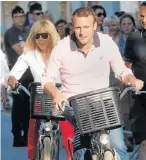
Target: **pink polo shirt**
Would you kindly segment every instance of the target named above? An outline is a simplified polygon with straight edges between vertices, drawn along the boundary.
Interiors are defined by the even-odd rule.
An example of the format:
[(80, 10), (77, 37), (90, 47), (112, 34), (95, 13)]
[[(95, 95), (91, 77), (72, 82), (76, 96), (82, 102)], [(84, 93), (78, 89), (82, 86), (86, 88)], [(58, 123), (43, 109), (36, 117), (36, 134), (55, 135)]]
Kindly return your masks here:
[(54, 48), (51, 54), (48, 65), (47, 66), (46, 71), (42, 78), (42, 88), (48, 82), (56, 83), (55, 82), (55, 80), (58, 76), (59, 71), (62, 83), (62, 89), (65, 96), (67, 98), (78, 94), (109, 87), (109, 83), (110, 65), (114, 71), (115, 75), (122, 78), (126, 75), (128, 74), (132, 74), (132, 71), (126, 67), (120, 53), (118, 48), (114, 41), (107, 35), (100, 33), (95, 33), (94, 36), (94, 43), (86, 57), (85, 57), (83, 53), (77, 46), (75, 42), (75, 36), (72, 35), (71, 38), (69, 36), (58, 42), (58, 43)]

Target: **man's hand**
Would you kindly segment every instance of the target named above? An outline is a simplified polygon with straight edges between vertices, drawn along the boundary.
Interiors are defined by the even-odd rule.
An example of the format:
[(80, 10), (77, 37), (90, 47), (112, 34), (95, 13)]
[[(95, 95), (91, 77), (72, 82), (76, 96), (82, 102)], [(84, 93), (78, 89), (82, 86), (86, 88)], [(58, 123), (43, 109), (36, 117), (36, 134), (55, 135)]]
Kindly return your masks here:
[(18, 83), (17, 79), (13, 76), (9, 76), (8, 81), (8, 85), (12, 88), (14, 88), (17, 83)]
[(133, 76), (135, 75), (129, 74), (125, 76), (123, 80), (124, 84), (126, 85), (130, 85), (135, 88), (135, 89), (140, 90), (143, 88), (144, 84), (145, 83), (141, 80), (135, 78), (137, 77)]
[(141, 80), (135, 78), (137, 77), (133, 76), (131, 76), (130, 75), (129, 80), (130, 85), (134, 87), (135, 89), (140, 90), (143, 88), (144, 84), (145, 83)]
[(131, 84), (135, 89), (140, 90), (143, 88), (144, 84), (145, 83), (141, 80), (137, 79), (135, 81), (131, 82)]
[(58, 90), (59, 91), (56, 91), (55, 95), (54, 93), (53, 104), (57, 110), (61, 110), (62, 108), (62, 102), (68, 103), (64, 96), (63, 96), (62, 92)]

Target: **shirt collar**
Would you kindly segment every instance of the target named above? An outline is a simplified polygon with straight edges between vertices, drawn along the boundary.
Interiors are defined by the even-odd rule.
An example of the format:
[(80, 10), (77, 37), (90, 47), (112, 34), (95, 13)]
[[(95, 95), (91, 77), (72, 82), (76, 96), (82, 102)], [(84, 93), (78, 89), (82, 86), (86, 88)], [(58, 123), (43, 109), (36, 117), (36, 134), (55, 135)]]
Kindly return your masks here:
[[(75, 33), (73, 33), (70, 37), (70, 47), (72, 51), (76, 50), (80, 50), (78, 47), (77, 43), (77, 39), (75, 35)], [(98, 34), (95, 32), (94, 31), (93, 40), (93, 45), (90, 50), (90, 51), (93, 50), (94, 46), (96, 48), (100, 46), (100, 42)]]

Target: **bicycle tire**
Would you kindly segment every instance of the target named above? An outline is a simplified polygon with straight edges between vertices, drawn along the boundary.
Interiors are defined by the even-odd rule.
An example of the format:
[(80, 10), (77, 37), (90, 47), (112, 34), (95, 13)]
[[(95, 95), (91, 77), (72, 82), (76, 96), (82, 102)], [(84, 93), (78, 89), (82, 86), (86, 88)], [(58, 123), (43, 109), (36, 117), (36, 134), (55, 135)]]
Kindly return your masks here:
[(44, 148), (42, 149), (41, 154), (41, 160), (52, 160), (51, 157), (51, 142), (49, 137), (45, 137), (43, 141)]
[(40, 143), (38, 141), (37, 148), (37, 160), (41, 160), (41, 152), (40, 147)]
[(104, 152), (104, 160), (114, 160), (114, 157), (112, 152), (108, 150)]
[(104, 160), (120, 160), (116, 153), (116, 152), (113, 148), (113, 152), (112, 150), (106, 150), (104, 153)]
[(54, 156), (53, 154), (53, 159), (58, 160), (59, 160), (60, 146), (60, 132), (59, 129), (55, 137), (54, 138), (53, 145), (54, 145), (53, 150)]

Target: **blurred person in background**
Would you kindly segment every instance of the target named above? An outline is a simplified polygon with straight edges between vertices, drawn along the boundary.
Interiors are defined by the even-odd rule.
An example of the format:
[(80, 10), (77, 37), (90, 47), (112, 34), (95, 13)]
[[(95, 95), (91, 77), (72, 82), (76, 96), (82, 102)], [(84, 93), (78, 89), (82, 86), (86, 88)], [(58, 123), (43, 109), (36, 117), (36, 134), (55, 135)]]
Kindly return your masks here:
[(125, 14), (127, 14), (123, 11), (119, 11), (121, 12), (115, 12), (114, 15), (115, 15), (119, 18), (123, 16)]
[(28, 12), (26, 14), (26, 19), (25, 26), (28, 26), (32, 24), (33, 23), (32, 18), (32, 16), (30, 12), (30, 6), (34, 4), (35, 3), (37, 2), (35, 1), (30, 1), (28, 4)]
[(29, 15), (31, 16), (32, 22), (33, 23), (29, 24), (30, 25), (26, 27), (27, 31), (29, 32), (33, 24), (38, 21), (43, 19), (44, 17), (44, 13), (43, 13), (41, 4), (36, 2), (37, 3), (35, 3), (31, 5), (30, 4), (30, 8)]
[(104, 19), (106, 16), (106, 12), (104, 8), (102, 6), (98, 5), (93, 5), (95, 6), (91, 6), (91, 10), (92, 8), (93, 10), (97, 16), (97, 30), (95, 31), (103, 31), (103, 25), (102, 27)]
[(112, 38), (114, 42), (115, 40), (115, 42), (118, 46), (119, 41), (120, 31), (119, 22), (119, 18), (117, 16), (113, 15), (114, 16), (106, 17), (104, 20), (103, 26), (103, 30), (104, 32), (104, 28), (107, 27), (108, 29), (108, 33)]
[[(47, 63), (52, 49), (53, 49), (57, 42), (60, 38), (53, 23), (47, 20), (42, 20), (37, 22), (33, 25), (31, 29), (25, 45), (23, 54), (19, 57), (16, 63), (12, 69), (9, 76), (8, 81), (8, 83), (13, 89), (16, 83), (17, 84), (19, 79), (21, 78), (29, 66), (35, 82), (40, 82), (41, 80), (42, 74), (44, 73), (45, 69)], [(29, 123), (28, 142), (28, 159), (31, 160), (36, 160), (36, 154), (37, 144), (39, 136), (38, 129), (39, 131), (39, 120), (34, 119), (30, 119)]]
[[(143, 2), (140, 8), (140, 15), (142, 24), (142, 28), (136, 31), (131, 33), (128, 37), (126, 43), (124, 58), (126, 62), (128, 67), (131, 68), (135, 76), (143, 81), (144, 81), (144, 85), (143, 90), (146, 91), (146, 2)], [(146, 94), (140, 94), (142, 95), (137, 95), (133, 96), (134, 102), (133, 107), (132, 105), (130, 116), (132, 123), (131, 127), (136, 144), (140, 144), (139, 157), (140, 160), (146, 160)]]
[[(16, 6), (12, 11), (12, 16), (13, 24), (11, 28), (7, 30), (6, 31), (4, 37), (4, 41), (6, 53), (8, 59), (8, 63), (10, 70), (12, 69), (15, 64), (19, 56), (23, 53), (23, 49), (25, 44), (25, 41), (28, 35), (28, 33), (26, 29), (24, 28), (25, 20), (25, 14), (22, 8), (18, 6)], [(13, 145), (14, 147), (18, 147), (27, 146), (27, 136), (29, 124), (29, 97), (22, 93), (23, 94), (17, 94), (19, 95), (12, 94), (13, 100), (12, 115), (11, 117), (12, 121), (12, 125), (13, 141)], [(33, 78), (29, 69), (26, 70), (26, 71), (19, 81), (23, 85), (27, 88), (28, 88), (29, 83), (33, 81)], [(22, 136), (22, 132), (23, 130), (23, 134)]]
[(53, 18), (52, 12), (51, 14), (49, 11), (45, 11), (44, 14), (44, 18), (42, 19), (47, 20), (48, 20), (54, 23)]
[(65, 31), (67, 23), (65, 20), (61, 19), (59, 20), (55, 23), (55, 26), (59, 34), (61, 39), (63, 39), (66, 35), (66, 31)]
[(124, 14), (120, 19), (120, 26), (121, 34), (119, 38), (119, 45), (118, 45), (121, 53), (123, 56), (125, 47), (126, 40), (130, 33), (135, 31), (136, 26), (135, 24), (135, 20), (132, 15), (128, 14)]
[(66, 35), (66, 36), (71, 35), (73, 32), (73, 26), (71, 22), (69, 24), (68, 22), (65, 29)]

